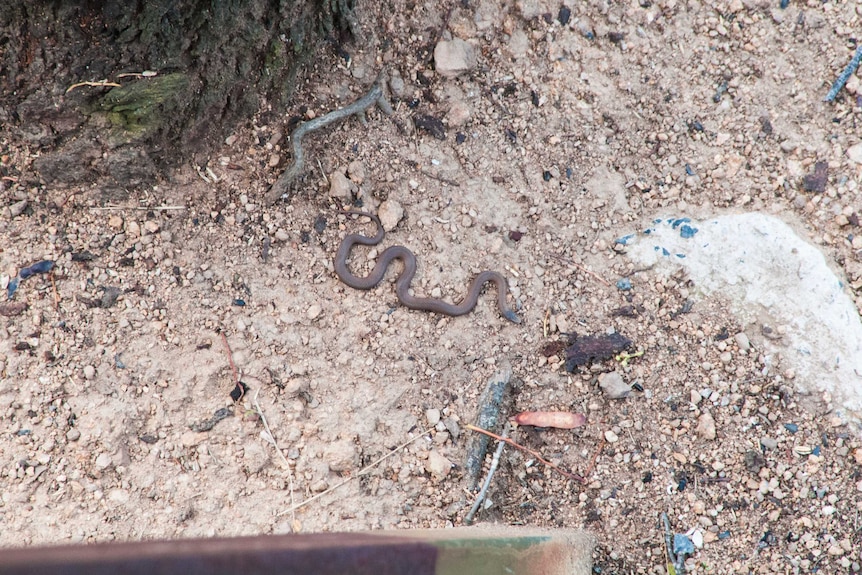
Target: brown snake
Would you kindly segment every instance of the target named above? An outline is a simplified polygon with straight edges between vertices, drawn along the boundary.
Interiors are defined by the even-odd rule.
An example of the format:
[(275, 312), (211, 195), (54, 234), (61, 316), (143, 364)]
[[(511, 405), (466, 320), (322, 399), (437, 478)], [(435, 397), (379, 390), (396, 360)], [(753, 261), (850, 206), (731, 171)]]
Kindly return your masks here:
[(383, 278), (390, 263), (399, 258), (404, 266), (396, 281), (396, 293), (400, 302), (408, 308), (438, 313), (450, 316), (460, 316), (468, 313), (475, 308), (484, 284), (490, 281), (496, 285), (498, 306), (502, 315), (511, 322), (520, 323), (520, 319), (508, 305), (506, 299), (508, 289), (506, 280), (499, 272), (485, 271), (477, 276), (471, 284), (466, 297), (457, 306), (441, 299), (415, 297), (409, 293), (410, 286), (417, 269), (416, 256), (405, 246), (390, 246), (381, 253), (373, 270), (365, 277), (359, 277), (351, 273), (347, 265), (347, 260), (354, 245), (359, 244), (369, 246), (377, 245), (383, 240), (385, 232), (378, 217), (369, 213), (354, 211), (345, 212), (371, 218), (377, 226), (377, 232), (373, 238), (357, 234), (347, 235), (340, 244), (334, 262), (335, 271), (341, 281), (354, 289), (369, 290), (378, 285)]

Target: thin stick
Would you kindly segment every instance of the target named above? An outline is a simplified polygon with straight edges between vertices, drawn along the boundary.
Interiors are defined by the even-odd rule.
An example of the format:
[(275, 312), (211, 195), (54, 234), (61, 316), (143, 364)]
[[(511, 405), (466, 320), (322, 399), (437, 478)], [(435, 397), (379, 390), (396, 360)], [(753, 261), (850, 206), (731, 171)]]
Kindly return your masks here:
[(594, 453), (588, 466), (584, 474), (584, 479), (592, 475), (594, 469), (597, 462), (597, 459), (606, 444), (606, 441), (604, 437), (602, 437), (598, 447)]
[(583, 272), (593, 277), (602, 283), (611, 288), (611, 283), (582, 265), (562, 256), (555, 254), (551, 254), (551, 257), (568, 264), (573, 266), (577, 268)]
[(233, 376), (233, 381), (235, 385), (239, 385), (240, 381), (237, 369), (235, 365), (232, 357), (232, 353), (226, 336), (223, 330), (220, 334), (222, 338)]
[(60, 301), (60, 297), (57, 288), (56, 284), (53, 269), (49, 275), (52, 286), (54, 299), (54, 306), (55, 310), (59, 310)]
[(273, 204), (283, 195), (287, 193), (293, 180), (303, 171), (305, 156), (301, 141), (306, 134), (323, 128), (333, 123), (355, 114), (361, 114), (371, 107), (377, 105), (385, 115), (392, 115), (391, 107), (385, 98), (379, 77), (372, 86), (369, 92), (354, 102), (344, 107), (333, 111), (309, 121), (301, 123), (291, 134), (291, 139), (293, 154), (293, 162), (271, 187), (266, 196), (267, 203)]
[(122, 85), (114, 82), (102, 81), (95, 82), (89, 81), (85, 82), (82, 82), (71, 85), (65, 92), (67, 94), (73, 90), (79, 87), (87, 86), (94, 87), (120, 87)]
[(565, 471), (549, 461), (545, 459), (537, 452), (519, 444), (512, 440), (475, 426), (471, 424), (466, 424), (464, 428), (484, 434), (495, 439), (506, 443), (517, 449), (530, 454), (535, 457), (544, 464), (555, 470), (566, 477), (572, 479), (581, 483), (585, 482), (584, 478), (576, 474)]
[[(506, 444), (505, 441), (499, 441), (497, 448), (492, 459), (488, 474), (482, 487), (471, 509), (465, 517), (464, 522), (468, 525), (472, 524), (474, 516), (485, 499), (493, 476), (498, 466), (503, 449)], [(509, 430), (509, 424), (507, 423), (501, 435), (502, 438), (506, 438)]]
[(358, 471), (355, 475), (351, 476), (322, 492), (290, 507), (289, 509), (280, 512), (275, 516), (279, 517), (292, 512), (328, 494), (355, 479), (361, 477), (371, 469), (386, 459), (399, 452), (409, 445), (433, 430), (434, 426), (427, 429), (413, 438), (401, 444), (385, 455), (382, 456)]
[(850, 62), (844, 69), (833, 84), (823, 102), (832, 102), (837, 96), (846, 83), (862, 62), (862, 46), (858, 46)]
[(294, 494), (294, 486), (292, 473), (290, 465), (283, 453), (278, 443), (258, 402), (258, 395), (261, 389), (257, 388), (255, 392), (252, 403), (255, 410), (260, 417), (264, 427), (269, 436), (270, 440), (285, 468), (287, 473), (289, 488), (291, 507), (291, 519), (292, 529), (296, 524), (295, 512), (293, 511), (295, 503)]

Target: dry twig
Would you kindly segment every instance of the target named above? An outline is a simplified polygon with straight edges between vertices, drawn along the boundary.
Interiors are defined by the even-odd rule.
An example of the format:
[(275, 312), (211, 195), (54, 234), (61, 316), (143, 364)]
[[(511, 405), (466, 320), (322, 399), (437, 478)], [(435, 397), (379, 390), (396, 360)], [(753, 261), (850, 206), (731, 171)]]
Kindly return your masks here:
[(435, 428), (432, 426), (411, 439), (401, 444), (388, 453), (384, 455), (362, 468), (354, 475), (345, 479), (337, 484), (320, 493), (292, 506), (286, 510), (279, 512), (276, 516), (280, 517), (288, 513), (291, 513), (300, 508), (305, 506), (343, 486), (353, 480), (363, 476), (370, 470), (386, 459), (399, 452), (412, 443), (431, 432)]
[(538, 452), (519, 444), (509, 438), (503, 437), (494, 433), (470, 424), (466, 424), (464, 428), (484, 434), (499, 441), (504, 442), (519, 450), (527, 453), (538, 459), (542, 463), (558, 472), (567, 478), (572, 479), (580, 483), (584, 483), (585, 479), (579, 475), (564, 470), (542, 457)]

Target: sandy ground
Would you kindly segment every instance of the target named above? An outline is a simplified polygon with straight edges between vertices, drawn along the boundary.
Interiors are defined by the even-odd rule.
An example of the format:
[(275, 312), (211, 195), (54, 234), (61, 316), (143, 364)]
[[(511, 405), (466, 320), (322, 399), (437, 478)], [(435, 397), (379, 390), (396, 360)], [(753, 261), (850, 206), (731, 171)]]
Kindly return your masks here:
[[(834, 103), (822, 102), (830, 84), (853, 55), (862, 7), (851, 2), (688, 2), (577, 3), (569, 11), (542, 1), (457, 3), (450, 7), (394, 0), (363, 14), (363, 47), (346, 45), (351, 61), (329, 53), (311, 68), (291, 110), (264, 109), (253, 124), (238, 130), (207, 163), (188, 167), (112, 208), (96, 188), (68, 190), (39, 186), (29, 168), (33, 152), (4, 132), (0, 270), (7, 282), (21, 267), (46, 258), (58, 262), (53, 274), (23, 279), (12, 301), (28, 305), (21, 314), (0, 318), (0, 493), (0, 544), (15, 545), (461, 525), (474, 499), (465, 489), (464, 458), (479, 395), (492, 375), (507, 362), (515, 374), (505, 412), (557, 409), (587, 414), (588, 424), (575, 430), (517, 429), (512, 436), (562, 468), (588, 475), (584, 483), (572, 481), (523, 453), (506, 449), (479, 521), (585, 529), (597, 536), (596, 566), (604, 573), (664, 573), (665, 556), (659, 513), (668, 512), (674, 530), (703, 542), (686, 564), (689, 573), (860, 573), (862, 450), (857, 429), (832, 415), (829, 398), (804, 390), (778, 354), (763, 353), (764, 326), (739, 321), (719, 294), (703, 299), (687, 276), (637, 269), (614, 240), (668, 214), (702, 218), (740, 210), (777, 213), (828, 255), (859, 306), (862, 265), (859, 220), (862, 159), (852, 153), (862, 134), (859, 97), (845, 89)], [(343, 235), (373, 228), (338, 212), (354, 204), (375, 212), (405, 210), (383, 245), (407, 245), (420, 260), (414, 292), (457, 300), (474, 274), (488, 268), (507, 275), (522, 325), (505, 322), (488, 292), (471, 314), (455, 319), (403, 308), (394, 296), (395, 269), (369, 293), (346, 288), (333, 273), (333, 257)], [(289, 161), (289, 118), (319, 116), (362, 95), (381, 69), (386, 69), (395, 115), (371, 112), (365, 125), (352, 119), (307, 138), (308, 167), (291, 197), (269, 208), (262, 199)], [(561, 353), (546, 358), (541, 351), (551, 342), (617, 331), (632, 340), (640, 358), (598, 361), (566, 374)], [(453, 79), (435, 72), (434, 46), (455, 36), (475, 49), (476, 64)], [(430, 427), (434, 430), (340, 488), (290, 512), (290, 507), (326, 490)], [(621, 400), (605, 397), (597, 377), (612, 370), (642, 389)], [(249, 391), (237, 405), (228, 397), (235, 384), (224, 340)], [(358, 274), (369, 269), (379, 250), (356, 249), (350, 262)], [(442, 120), (443, 140), (413, 124), (423, 114)], [(825, 184), (804, 179), (825, 161)], [(281, 451), (279, 456), (257, 412), (256, 400)], [(222, 407), (233, 414), (202, 430)], [(633, 290), (617, 289), (620, 278), (631, 278)]]

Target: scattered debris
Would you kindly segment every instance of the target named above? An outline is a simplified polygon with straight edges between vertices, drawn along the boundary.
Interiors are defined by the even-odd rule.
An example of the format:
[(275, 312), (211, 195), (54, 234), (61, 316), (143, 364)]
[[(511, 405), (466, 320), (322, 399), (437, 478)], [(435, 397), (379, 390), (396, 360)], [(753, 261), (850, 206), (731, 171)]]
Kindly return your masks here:
[(423, 114), (418, 114), (413, 117), (413, 122), (416, 128), (427, 132), (435, 138), (439, 140), (445, 140), (446, 136), (445, 127), (440, 119), (431, 115)]
[(824, 161), (817, 161), (814, 165), (814, 171), (803, 178), (803, 190), (810, 192), (821, 193), (825, 192), (828, 179), (828, 162)]
[(226, 418), (234, 415), (233, 411), (229, 408), (225, 407), (226, 408), (221, 408), (215, 411), (213, 416), (207, 419), (189, 425), (189, 429), (195, 432), (203, 432), (210, 431), (219, 422)]
[(494, 474), (498, 466), (503, 449), (506, 444), (505, 440), (508, 436), (509, 426), (506, 425), (501, 435), (503, 440), (499, 441), (490, 465), (489, 471), (472, 507), (465, 517), (463, 522), (467, 525), (471, 525), (474, 517), (480, 506), (485, 500)]
[(622, 375), (616, 371), (606, 373), (598, 375), (598, 384), (607, 398), (612, 399), (624, 399), (630, 394), (632, 390), (631, 386), (624, 381)]
[[(489, 430), (494, 430), (500, 422), (500, 412), (510, 389), (512, 370), (510, 365), (504, 364), (488, 381), (479, 401), (476, 422), (477, 427)], [(487, 435), (474, 435), (469, 440), (466, 451), (465, 471), (469, 490), (476, 490), (480, 473), (490, 440)]]
[(565, 370), (572, 373), (576, 367), (585, 365), (592, 362), (609, 359), (629, 348), (633, 341), (616, 332), (609, 335), (597, 335), (580, 337), (566, 349), (566, 359)]
[(8, 317), (13, 317), (19, 315), (25, 311), (28, 307), (25, 302), (9, 302), (7, 303), (0, 303), (0, 315)]

